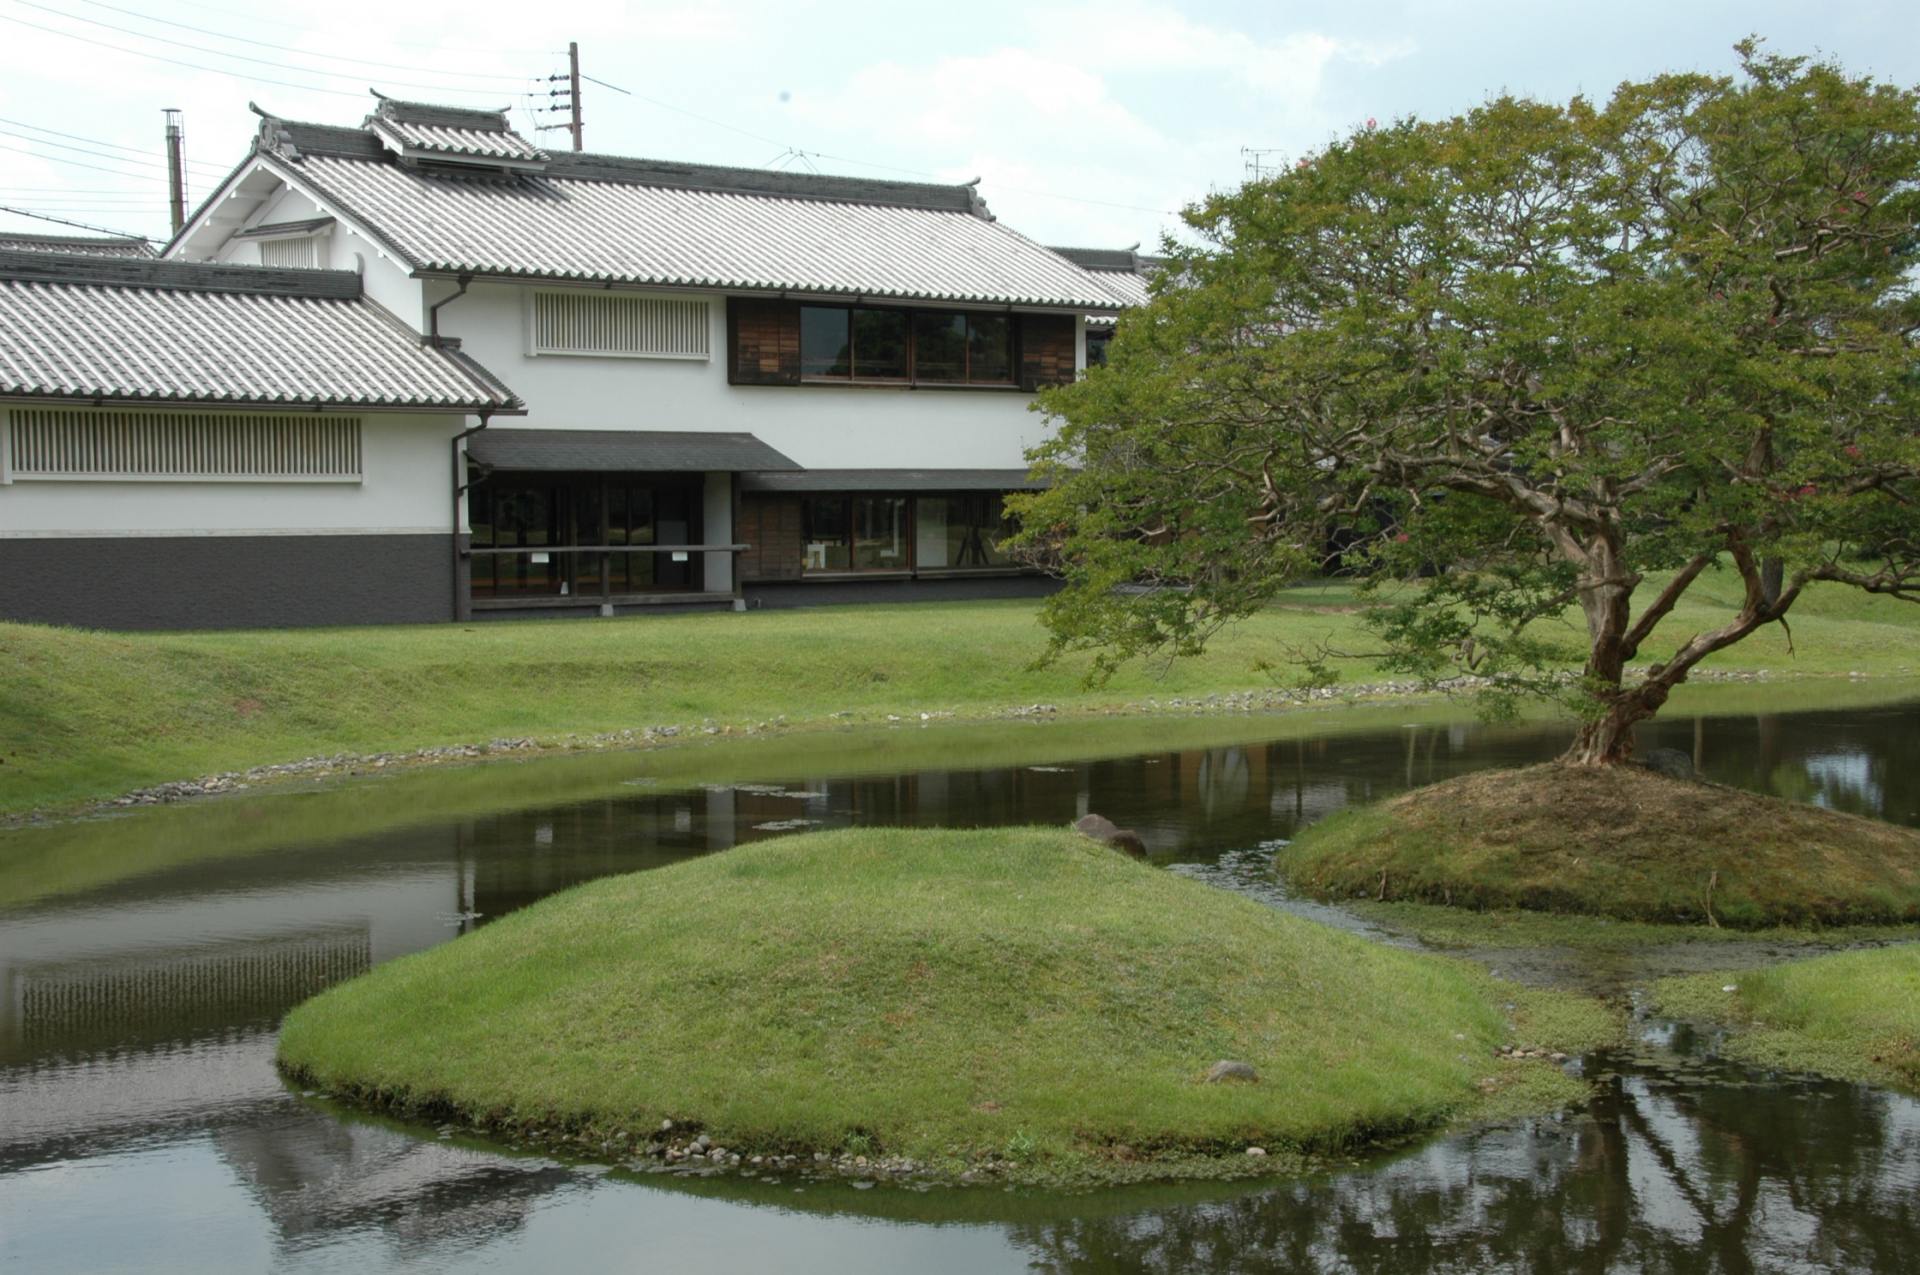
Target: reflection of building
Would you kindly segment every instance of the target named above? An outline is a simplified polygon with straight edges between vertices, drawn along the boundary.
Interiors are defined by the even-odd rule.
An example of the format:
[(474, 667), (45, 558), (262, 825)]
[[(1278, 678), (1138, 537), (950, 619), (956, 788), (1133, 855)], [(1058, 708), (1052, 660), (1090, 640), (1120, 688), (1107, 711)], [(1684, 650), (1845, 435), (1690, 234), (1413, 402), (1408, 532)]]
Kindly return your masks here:
[(396, 1250), (429, 1249), (437, 1259), (486, 1245), (522, 1227), (541, 1197), (573, 1179), (573, 1173), (551, 1162), (465, 1149), (374, 1124), (337, 1120), (323, 1113), (291, 1110), (278, 1122), (224, 1128), (214, 1135), (214, 1147), (264, 1211), (283, 1247), (360, 1232), (380, 1233)]
[(8, 969), (13, 1038), (30, 1051), (37, 1044), (55, 1044), (68, 1052), (88, 1039), (110, 1044), (128, 1039), (181, 1039), (199, 1025), (215, 1027), (235, 1022), (267, 1021), (321, 989), (371, 968), (370, 943), (363, 926), (304, 934), (90, 957), (64, 962), (21, 962)]
[(262, 860), (223, 861), (181, 873), (174, 885), (143, 878), (116, 900), (98, 894), (85, 905), (45, 907), (0, 925), (0, 1146), (17, 1155), (57, 1154), (53, 1143), (190, 1126), (282, 1095), (272, 1063), (274, 1029), (282, 1012), (328, 984), (457, 933), (449, 923), (471, 896), (471, 867), (453, 859), (319, 882), (305, 879), (268, 888), (233, 888), (262, 866)]

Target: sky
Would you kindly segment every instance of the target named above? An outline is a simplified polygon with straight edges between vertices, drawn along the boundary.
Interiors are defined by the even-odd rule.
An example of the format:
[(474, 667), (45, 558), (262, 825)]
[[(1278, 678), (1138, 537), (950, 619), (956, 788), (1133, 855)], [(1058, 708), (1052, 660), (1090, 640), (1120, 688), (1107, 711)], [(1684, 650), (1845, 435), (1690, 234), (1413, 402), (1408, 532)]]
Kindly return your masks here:
[[(1000, 220), (1045, 243), (1152, 250), (1189, 203), (1244, 180), (1250, 161), (1283, 165), (1370, 119), (1451, 116), (1503, 91), (1559, 101), (1667, 70), (1732, 71), (1734, 42), (1757, 33), (1777, 52), (1831, 55), (1853, 72), (1920, 86), (1920, 30), (1911, 3), (1701, 0), (1549, 2), (1160, 3), (1155, 0), (810, 4), (800, 0), (574, 0), (566, 5), (490, 0), (302, 0), (0, 0), (0, 205), (164, 240), (167, 230), (162, 108), (184, 111), (190, 211), (243, 156), (257, 125), (249, 101), (281, 117), (357, 125), (371, 107), (370, 87), (407, 99), (510, 110), (521, 131), (565, 119), (553, 106), (569, 40), (580, 44), (586, 149), (655, 158), (950, 182), (980, 178), (982, 195)], [(0, 231), (85, 232), (0, 212)], [(564, 131), (530, 133), (551, 149), (570, 145)]]

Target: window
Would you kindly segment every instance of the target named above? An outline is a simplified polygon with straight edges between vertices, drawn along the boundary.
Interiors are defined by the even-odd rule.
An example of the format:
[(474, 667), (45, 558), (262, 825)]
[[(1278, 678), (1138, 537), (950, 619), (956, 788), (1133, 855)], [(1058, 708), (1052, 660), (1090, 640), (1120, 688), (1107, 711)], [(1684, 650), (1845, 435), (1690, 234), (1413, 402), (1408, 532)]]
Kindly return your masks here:
[(710, 310), (706, 299), (573, 291), (531, 294), (529, 354), (704, 360), (710, 357)]
[(12, 408), (8, 415), (8, 480), (237, 481), (268, 482), (357, 482), (362, 476), (361, 418), (350, 416), (280, 416), (234, 413), (44, 408)]
[(852, 372), (856, 379), (905, 379), (908, 374), (908, 317), (905, 312), (884, 310), (856, 310), (852, 313)]
[(816, 306), (801, 306), (800, 310), (801, 376), (806, 379), (833, 379), (851, 381), (907, 381), (918, 384), (1012, 384), (1014, 379), (1013, 326), (1010, 316), (1000, 315)]
[(998, 547), (1014, 531), (998, 493), (979, 492), (911, 497), (899, 494), (842, 493), (807, 495), (801, 499), (803, 574), (1007, 569), (1017, 564)]
[(916, 344), (916, 373), (919, 380), (943, 382), (962, 382), (966, 379), (967, 321), (964, 314), (933, 314), (923, 313), (914, 315), (914, 328)]
[(803, 570), (808, 571), (844, 571), (849, 569), (851, 560), (848, 544), (849, 520), (846, 501), (842, 496), (807, 497), (803, 503), (803, 537), (804, 553)]
[(471, 535), (471, 594), (476, 599), (530, 597), (601, 597), (634, 593), (677, 591), (698, 587), (698, 554), (688, 552), (686, 561), (674, 561), (670, 554), (609, 552), (596, 546), (687, 545), (699, 512), (699, 495), (694, 489), (621, 476), (545, 479), (526, 476), (497, 475), (470, 487), (468, 512)]
[(1105, 366), (1107, 362), (1108, 347), (1113, 335), (1112, 327), (1097, 328), (1089, 326), (1086, 332), (1086, 363), (1087, 367)]
[(817, 307), (802, 307), (800, 311), (801, 351), (801, 374), (805, 377), (848, 377), (851, 373), (851, 342), (849, 324), (852, 311)]
[(903, 497), (856, 497), (851, 500), (853, 563), (854, 570), (906, 570), (912, 566), (906, 538), (906, 502)]
[(915, 501), (916, 545), (916, 566), (923, 569), (959, 569), (1004, 567), (1013, 561), (999, 549), (999, 543), (1014, 533), (1012, 523), (1005, 515), (1002, 497), (992, 494), (922, 496)]

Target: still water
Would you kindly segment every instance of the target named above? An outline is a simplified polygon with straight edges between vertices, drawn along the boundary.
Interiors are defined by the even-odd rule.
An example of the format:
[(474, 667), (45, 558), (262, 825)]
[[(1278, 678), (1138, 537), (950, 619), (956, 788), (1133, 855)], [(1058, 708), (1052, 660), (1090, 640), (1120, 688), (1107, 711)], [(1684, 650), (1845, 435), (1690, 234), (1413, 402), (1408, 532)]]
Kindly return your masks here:
[[(1469, 770), (1549, 758), (1564, 744), (1564, 728), (1450, 722), (1429, 709), (1186, 721), (904, 729), (510, 764), (233, 799), (0, 834), (0, 1270), (19, 1271), (750, 1269), (792, 1271), (1581, 1271), (1914, 1270), (1920, 1256), (1920, 1101), (1871, 1088), (1751, 1074), (1728, 1066), (1686, 1025), (1644, 1023), (1634, 1050), (1582, 1060), (1601, 1096), (1584, 1111), (1456, 1136), (1318, 1176), (1256, 1185), (1153, 1187), (1083, 1195), (659, 1178), (513, 1153), (345, 1112), (285, 1088), (270, 1065), (278, 1017), (317, 988), (452, 937), (564, 887), (802, 829), (869, 823), (941, 825), (1060, 824), (1093, 810), (1138, 830), (1160, 864), (1344, 925), (1353, 918), (1286, 899), (1265, 872), (1275, 842), (1326, 813)], [(1641, 743), (1687, 750), (1710, 778), (1920, 827), (1920, 702), (1780, 713), (1749, 695), (1694, 698), (1701, 715), (1662, 722)]]

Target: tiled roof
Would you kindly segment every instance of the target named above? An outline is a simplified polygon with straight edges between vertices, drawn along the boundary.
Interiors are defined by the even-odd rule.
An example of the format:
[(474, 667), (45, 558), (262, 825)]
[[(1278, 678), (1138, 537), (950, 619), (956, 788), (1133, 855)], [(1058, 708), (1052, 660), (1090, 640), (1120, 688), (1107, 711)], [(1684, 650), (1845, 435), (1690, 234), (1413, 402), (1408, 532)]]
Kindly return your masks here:
[(358, 278), (351, 273), (0, 252), (0, 397), (70, 398), (90, 401), (268, 406), (406, 408), (452, 411), (520, 410), (520, 401), (476, 364), (456, 352), (428, 347), (390, 315), (360, 297)]
[(300, 173), (322, 192), (378, 231), (421, 270), (642, 284), (1103, 309), (1118, 303), (1086, 272), (1006, 227), (969, 213), (554, 176), (489, 179), (430, 175), (393, 165), (317, 156), (300, 163)]
[[(1052, 251), (1087, 270), (1114, 298), (1121, 307), (1129, 308), (1146, 305), (1151, 298), (1149, 283), (1152, 276), (1163, 263), (1163, 259), (1140, 255), (1136, 249), (1113, 250), (1054, 246)], [(1098, 325), (1111, 325), (1113, 316), (1092, 316), (1088, 322)]]
[(512, 131), (503, 113), (447, 107), (384, 98), (366, 124), (404, 152), (421, 152), (437, 156), (525, 162), (546, 161), (547, 154)]
[[(1092, 274), (990, 218), (973, 185), (943, 185), (682, 164), (590, 154), (553, 153), (541, 172), (461, 173), (401, 163), (367, 131), (265, 118), (257, 146), (341, 214), (359, 222), (420, 272), (994, 304), (1100, 311), (1119, 305)], [(517, 138), (496, 114), (383, 102), (371, 127), (457, 128), (466, 117), (498, 121), (481, 130), (491, 139)]]
[(156, 256), (155, 248), (145, 239), (117, 236), (76, 236), (24, 233), (0, 233), (0, 251), (27, 251), (144, 258)]

